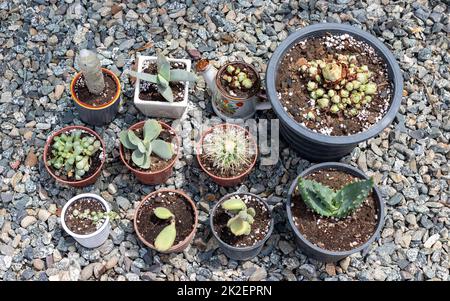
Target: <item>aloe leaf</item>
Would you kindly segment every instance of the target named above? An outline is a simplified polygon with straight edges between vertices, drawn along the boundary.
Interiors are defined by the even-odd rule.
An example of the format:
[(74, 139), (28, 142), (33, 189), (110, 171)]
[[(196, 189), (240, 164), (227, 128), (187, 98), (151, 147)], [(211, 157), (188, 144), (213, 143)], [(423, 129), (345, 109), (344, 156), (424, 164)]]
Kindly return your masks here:
[(339, 209), (335, 216), (338, 217), (342, 217), (346, 216), (351, 212), (360, 206), (367, 198), (370, 192), (374, 185), (373, 178), (369, 178), (371, 179), (360, 181), (355, 182), (347, 185), (337, 192), (335, 199), (336, 203), (340, 205)]
[(150, 142), (151, 141), (158, 137), (162, 130), (162, 127), (159, 122), (153, 119), (150, 119), (145, 122), (143, 131), (144, 137), (144, 141)]
[(160, 139), (156, 139), (151, 142), (152, 152), (154, 153), (161, 158), (165, 160), (168, 160), (172, 158), (174, 153), (172, 145)]
[(319, 214), (327, 217), (332, 216), (335, 212), (334, 210), (330, 210), (330, 208), (326, 202), (322, 201), (321, 197), (316, 192), (314, 189), (314, 185), (311, 184), (311, 182), (306, 182), (309, 181), (299, 178), (298, 183), (298, 188), (301, 196), (306, 205), (313, 210)]
[(170, 249), (173, 245), (175, 241), (176, 235), (176, 231), (175, 222), (172, 222), (172, 223), (164, 228), (163, 229), (158, 235), (155, 240), (155, 247), (158, 251), (163, 252), (164, 252)]
[(170, 81), (179, 82), (184, 81), (195, 82), (197, 79), (196, 75), (190, 72), (183, 70), (178, 69), (174, 69), (170, 71)]
[(137, 149), (133, 151), (132, 155), (132, 159), (133, 163), (142, 168), (144, 168), (145, 158), (145, 151), (144, 153), (142, 152), (138, 149)]
[(142, 141), (134, 132), (135, 131), (129, 130), (128, 133), (128, 138), (130, 142), (138, 148), (140, 152), (145, 153), (146, 150), (144, 145)]
[(159, 54), (157, 58), (157, 61), (158, 75), (162, 76), (167, 82), (171, 80), (170, 75), (171, 77), (170, 70), (170, 64), (169, 62), (164, 55), (160, 54)]
[[(119, 135), (119, 139), (121, 143), (125, 148), (130, 149), (136, 149), (137, 147), (129, 140), (128, 135), (128, 131), (124, 130), (125, 131), (121, 131)], [(77, 154), (81, 153), (81, 151), (79, 152), (77, 151), (77, 147), (75, 147), (75, 151)], [(78, 148), (80, 148), (79, 146)]]
[(130, 75), (144, 81), (146, 81), (157, 84), (157, 75), (145, 73), (146, 72), (141, 72), (129, 71)]
[(169, 87), (171, 86), (163, 87), (159, 85), (158, 86), (158, 90), (163, 97), (169, 102), (173, 102), (173, 93), (171, 88)]
[(171, 211), (166, 208), (162, 207), (158, 207), (154, 209), (154, 214), (160, 219), (168, 219), (174, 216)]
[(239, 198), (235, 197), (227, 200), (222, 203), (221, 206), (224, 210), (233, 211), (240, 211), (246, 209), (246, 204)]

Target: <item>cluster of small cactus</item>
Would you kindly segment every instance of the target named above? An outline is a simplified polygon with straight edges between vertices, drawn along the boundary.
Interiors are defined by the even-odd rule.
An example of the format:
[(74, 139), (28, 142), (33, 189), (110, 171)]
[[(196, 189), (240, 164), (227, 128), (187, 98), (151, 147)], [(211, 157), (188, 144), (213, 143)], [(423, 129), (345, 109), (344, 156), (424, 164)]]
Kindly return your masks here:
[(63, 169), (68, 177), (75, 177), (76, 180), (81, 180), (84, 175), (89, 171), (91, 162), (91, 156), (95, 154), (101, 147), (101, 142), (93, 136), (86, 136), (81, 139), (82, 131), (80, 130), (75, 130), (69, 133), (64, 133), (53, 138), (52, 148), (51, 152), (52, 156), (47, 164), (56, 170), (59, 171)]
[(360, 206), (368, 196), (374, 184), (373, 178), (367, 180), (357, 181), (346, 185), (338, 191), (336, 191), (318, 182), (311, 180), (307, 180), (300, 177), (298, 181), (298, 189), (302, 198), (306, 205), (318, 214), (322, 216), (329, 217), (340, 218), (348, 216), (351, 212)]
[(76, 209), (74, 210), (73, 210), (71, 215), (76, 218), (79, 219), (87, 219), (92, 221), (97, 227), (97, 228), (101, 226), (105, 221), (107, 217), (108, 219), (108, 216), (110, 220), (113, 220), (119, 218), (119, 216), (116, 212), (112, 211), (107, 212), (99, 211), (91, 211), (90, 209), (86, 209), (82, 211)]
[[(315, 107), (323, 111), (328, 111), (334, 114), (342, 111), (346, 117), (357, 116), (362, 108), (372, 101), (374, 95), (377, 91), (377, 83), (370, 81), (373, 74), (369, 69), (367, 65), (358, 66), (356, 56), (352, 55), (338, 55), (330, 61), (319, 60), (311, 60), (313, 61), (301, 60), (300, 71), (305, 78), (309, 79), (306, 86), (310, 96), (315, 102)], [(307, 117), (311, 120), (315, 118), (314, 112), (310, 112)]]
[(247, 90), (252, 88), (253, 86), (253, 82), (248, 76), (247, 72), (238, 67), (236, 67), (232, 65), (228, 65), (225, 70), (224, 74), (222, 75), (222, 79), (229, 84), (230, 87), (243, 90)]
[(221, 208), (235, 215), (227, 221), (227, 226), (230, 230), (235, 236), (245, 235), (249, 235), (251, 232), (251, 226), (253, 223), (256, 212), (254, 208), (247, 208), (246, 204), (241, 198), (237, 197), (233, 197), (225, 201), (221, 204)]
[(133, 150), (131, 158), (133, 163), (137, 166), (143, 169), (150, 169), (151, 161), (150, 155), (153, 153), (162, 159), (167, 160), (171, 159), (174, 154), (174, 149), (172, 144), (157, 138), (158, 138), (162, 130), (162, 125), (157, 121), (152, 119), (146, 121), (143, 127), (143, 139), (140, 139), (133, 130), (124, 130), (119, 135), (122, 145), (129, 150)]
[(197, 78), (195, 74), (184, 70), (178, 69), (170, 70), (170, 64), (165, 55), (159, 54), (156, 61), (157, 67), (157, 74), (151, 74), (143, 72), (130, 71), (131, 75), (141, 80), (150, 82), (157, 85), (158, 91), (168, 102), (173, 102), (174, 100), (172, 89), (170, 87), (169, 82), (195, 82)]
[(162, 207), (158, 207), (153, 210), (156, 217), (162, 220), (166, 220), (170, 219), (170, 224), (161, 230), (161, 231), (156, 238), (154, 244), (155, 248), (160, 252), (164, 252), (170, 249), (173, 245), (175, 241), (176, 235), (175, 216), (169, 209)]
[(215, 127), (211, 133), (206, 136), (203, 142), (203, 152), (206, 158), (207, 158), (213, 162), (213, 166), (223, 173), (230, 173), (234, 174), (240, 170), (243, 167), (251, 163), (253, 151), (246, 135), (245, 131), (235, 127)]

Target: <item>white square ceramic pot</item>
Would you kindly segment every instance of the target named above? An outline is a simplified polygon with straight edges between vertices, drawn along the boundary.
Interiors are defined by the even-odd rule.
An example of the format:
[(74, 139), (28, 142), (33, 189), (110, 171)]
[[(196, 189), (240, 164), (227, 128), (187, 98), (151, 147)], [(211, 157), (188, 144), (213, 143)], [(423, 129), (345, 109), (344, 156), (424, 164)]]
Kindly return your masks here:
[[(134, 102), (135, 106), (145, 115), (151, 117), (171, 118), (176, 119), (181, 118), (186, 110), (188, 103), (188, 94), (189, 82), (186, 82), (183, 100), (181, 102), (155, 101), (143, 100), (139, 98), (140, 90), (140, 86), (141, 80), (136, 79), (135, 87)], [(143, 72), (143, 65), (145, 61), (153, 61), (158, 58), (154, 56), (140, 56), (138, 59), (138, 72)], [(168, 58), (167, 60), (170, 62), (178, 62), (186, 64), (186, 71), (191, 71), (191, 61), (186, 59), (176, 59)]]

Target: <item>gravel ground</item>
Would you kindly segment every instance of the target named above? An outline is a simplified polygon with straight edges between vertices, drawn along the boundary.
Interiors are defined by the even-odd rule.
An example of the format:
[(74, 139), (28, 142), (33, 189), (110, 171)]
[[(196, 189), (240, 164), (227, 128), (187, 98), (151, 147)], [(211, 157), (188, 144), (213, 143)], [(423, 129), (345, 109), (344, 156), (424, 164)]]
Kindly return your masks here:
[[(0, 280), (7, 280), (247, 280), (312, 280), (449, 280), (449, 183), (450, 133), (449, 36), (450, 30), (448, 1), (405, 0), (401, 1), (380, 0), (364, 1), (343, 0), (329, 1), (245, 1), (200, 0), (196, 1), (130, 1), (126, 4), (113, 5), (113, 1), (43, 0), (15, 0), (0, 2), (0, 136), (1, 144), (0, 167)], [(139, 185), (124, 168), (119, 158), (116, 138), (119, 131), (144, 118), (132, 104), (133, 86), (123, 72), (131, 67), (138, 54), (151, 55), (160, 50), (176, 58), (189, 57), (187, 49), (196, 48), (207, 58), (220, 62), (237, 55), (263, 71), (273, 50), (289, 33), (307, 25), (323, 21), (348, 23), (371, 32), (392, 49), (404, 73), (405, 85), (403, 104), (394, 124), (378, 136), (362, 144), (342, 160), (360, 168), (375, 178), (387, 202), (387, 218), (381, 237), (371, 248), (367, 255), (356, 254), (334, 265), (320, 263), (306, 257), (293, 245), (293, 235), (287, 226), (283, 200), (293, 178), (311, 163), (300, 158), (283, 143), (280, 147), (280, 159), (275, 166), (257, 166), (240, 190), (253, 192), (267, 197), (274, 208), (276, 225), (272, 236), (257, 259), (241, 263), (225, 258), (212, 237), (208, 224), (208, 213), (213, 201), (234, 190), (218, 187), (201, 172), (191, 155), (184, 155), (176, 165), (174, 175), (165, 186), (183, 189), (198, 203), (200, 224), (194, 243), (181, 254), (162, 255), (149, 250), (136, 240), (131, 219), (137, 201), (158, 187)], [(77, 67), (73, 57), (84, 47), (97, 48), (103, 65), (121, 77), (124, 105), (114, 123), (94, 129), (104, 137), (109, 155), (106, 167), (96, 185), (80, 190), (59, 186), (46, 172), (41, 159), (45, 140), (52, 131), (69, 124), (81, 124), (70, 97), (69, 83)], [(90, 250), (80, 246), (61, 229), (57, 213), (65, 202), (81, 191), (99, 193), (120, 212), (122, 219), (113, 228), (110, 238), (100, 248)], [(184, 145), (188, 146), (192, 130), (203, 120), (213, 116), (210, 101), (202, 83), (190, 92), (189, 114), (179, 125)], [(259, 117), (274, 117), (269, 111)]]

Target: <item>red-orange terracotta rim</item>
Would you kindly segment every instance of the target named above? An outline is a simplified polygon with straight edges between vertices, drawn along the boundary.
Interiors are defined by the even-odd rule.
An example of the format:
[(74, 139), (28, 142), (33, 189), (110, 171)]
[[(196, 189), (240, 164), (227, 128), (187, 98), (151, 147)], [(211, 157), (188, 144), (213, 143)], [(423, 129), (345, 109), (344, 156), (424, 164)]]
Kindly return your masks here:
[(181, 196), (191, 205), (194, 212), (194, 223), (192, 231), (181, 241), (177, 244), (172, 246), (169, 250), (160, 253), (170, 253), (176, 251), (182, 247), (188, 244), (195, 234), (198, 224), (198, 214), (197, 209), (195, 204), (189, 196), (184, 192), (180, 190), (168, 189), (160, 189), (153, 192), (144, 197), (137, 207), (135, 211), (134, 218), (134, 227), (135, 231), (139, 238), (144, 244), (152, 249), (155, 249), (154, 245), (146, 240), (141, 234), (138, 229), (137, 224), (137, 220), (138, 214), (145, 201), (155, 195), (159, 193), (173, 192)]
[[(211, 177), (221, 180), (229, 181), (238, 179), (250, 173), (256, 163), (258, 155), (258, 149), (257, 144), (254, 138), (249, 131), (242, 127), (238, 125), (234, 124), (230, 124), (224, 123), (225, 124), (220, 124), (212, 127), (206, 130), (202, 135), (200, 141), (197, 145), (197, 159), (202, 170), (206, 173)], [(226, 178), (215, 175), (207, 170), (203, 164), (201, 160), (201, 156), (203, 143), (205, 137), (213, 131), (216, 127), (235, 127), (245, 132), (250, 142), (254, 144), (255, 154), (254, 160), (249, 166), (247, 170), (239, 175), (230, 178)]]
[[(105, 144), (102, 138), (93, 130), (87, 127), (79, 125), (74, 126), (68, 126), (61, 129), (53, 133), (47, 140), (44, 149), (43, 157), (45, 166), (49, 174), (59, 182), (69, 185), (78, 184), (85, 182), (88, 182), (94, 178), (98, 176), (98, 174), (102, 169), (106, 159), (106, 151)], [(59, 135), (70, 131), (72, 130), (81, 130), (87, 132), (92, 135), (96, 137), (101, 143), (103, 155), (101, 157), (101, 162), (98, 168), (90, 177), (76, 181), (70, 181), (64, 180), (57, 176), (53, 172), (47, 163), (47, 156), (52, 143), (54, 138)]]
[[(161, 121), (157, 121), (162, 125), (162, 127), (171, 132), (175, 136), (176, 144), (176, 152), (177, 152), (176, 156), (172, 160), (165, 168), (161, 170), (145, 172), (138, 170), (134, 168), (129, 164), (125, 158), (123, 146), (120, 142), (120, 144), (119, 148), (120, 152), (120, 157), (123, 163), (131, 170), (135, 173), (139, 174), (146, 175), (158, 174), (172, 168), (178, 158), (180, 154), (180, 142), (179, 137), (173, 128), (171, 127), (167, 124)], [(137, 129), (144, 127), (145, 121), (142, 121), (135, 124), (128, 129), (134, 130)]]
[(112, 100), (102, 105), (98, 106), (93, 106), (85, 103), (80, 100), (79, 99), (76, 94), (74, 88), (75, 85), (82, 73), (80, 72), (77, 73), (72, 80), (70, 87), (70, 90), (72, 98), (76, 103), (85, 108), (93, 110), (98, 110), (103, 109), (110, 106), (116, 102), (119, 98), (121, 91), (121, 85), (119, 80), (117, 76), (111, 71), (105, 68), (101, 68), (103, 73), (106, 73), (111, 76), (114, 80), (116, 84), (117, 88), (117, 90)]

